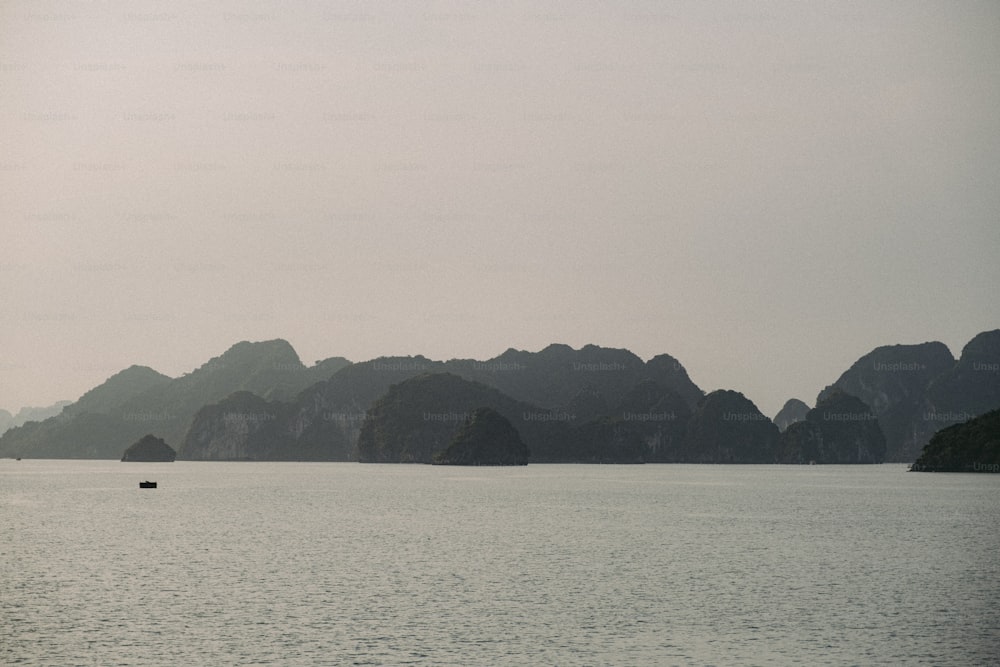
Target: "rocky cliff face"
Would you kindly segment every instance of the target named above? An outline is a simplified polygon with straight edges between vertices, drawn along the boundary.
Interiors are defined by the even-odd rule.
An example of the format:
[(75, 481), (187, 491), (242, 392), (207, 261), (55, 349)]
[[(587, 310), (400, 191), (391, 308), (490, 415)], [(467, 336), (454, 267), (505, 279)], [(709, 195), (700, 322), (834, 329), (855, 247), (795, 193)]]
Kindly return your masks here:
[(973, 472), (1000, 473), (1000, 409), (989, 412), (963, 423), (949, 426), (937, 432), (911, 467), (911, 471), (922, 472)]
[(885, 435), (887, 446), (886, 459), (892, 461), (912, 461), (926, 440), (919, 427), (925, 410), (926, 393), (931, 382), (954, 366), (955, 361), (947, 347), (938, 341), (914, 345), (897, 345), (880, 347), (863, 356), (832, 385), (820, 392), (817, 404), (837, 389), (857, 397), (874, 411)]
[(567, 430), (564, 436), (567, 444), (563, 447), (565, 460), (580, 463), (619, 464), (632, 464), (645, 463), (647, 459), (647, 448), (638, 430), (630, 424), (618, 419), (606, 417), (588, 422)]
[(333, 421), (322, 422), (322, 428), (317, 428), (304, 435), (295, 411), (289, 404), (267, 401), (249, 392), (238, 392), (217, 403), (204, 407), (196, 415), (178, 454), (179, 458), (190, 460), (323, 461), (350, 461), (352, 450), (346, 436)]
[(196, 415), (179, 451), (179, 458), (189, 460), (268, 460), (272, 451), (284, 449), (288, 443), (278, 423), (284, 412), (282, 405), (267, 401), (249, 392), (236, 392), (219, 403), (203, 407)]
[(1000, 329), (977, 334), (965, 347), (959, 360), (955, 361), (945, 346), (936, 342), (917, 345), (898, 345), (877, 348), (860, 359), (833, 384), (820, 393), (820, 400), (836, 388), (859, 398), (873, 409), (885, 435), (887, 446), (886, 461), (913, 461), (934, 433), (945, 426), (962, 422), (1000, 406)]
[(779, 459), (779, 430), (758, 408), (741, 393), (727, 390), (719, 390), (706, 395), (695, 409), (688, 424), (684, 446), (679, 461), (691, 463), (776, 463)]
[(870, 464), (883, 462), (885, 458), (886, 442), (874, 412), (858, 398), (836, 389), (829, 393), (807, 415), (805, 420), (791, 424), (782, 435), (782, 461), (788, 463), (852, 464)]
[(792, 398), (787, 401), (775, 417), (773, 421), (780, 431), (784, 432), (791, 424), (803, 421), (808, 413), (810, 409), (808, 405), (799, 399)]
[(1000, 407), (1000, 329), (979, 334), (965, 346), (959, 359), (954, 366), (933, 380), (927, 390), (922, 414), (914, 429), (917, 442), (928, 442), (934, 433), (947, 426), (963, 422)]
[(619, 438), (626, 443), (631, 437), (640, 443), (641, 460), (648, 462), (671, 462), (681, 460), (687, 429), (692, 413), (687, 401), (671, 389), (652, 380), (646, 380), (636, 385), (626, 394), (621, 403), (610, 416), (618, 423)]
[(519, 434), (505, 417), (487, 406), (475, 410), (462, 426), (449, 446), (434, 456), (433, 463), (441, 465), (527, 465), (529, 455), (528, 448), (521, 439)]

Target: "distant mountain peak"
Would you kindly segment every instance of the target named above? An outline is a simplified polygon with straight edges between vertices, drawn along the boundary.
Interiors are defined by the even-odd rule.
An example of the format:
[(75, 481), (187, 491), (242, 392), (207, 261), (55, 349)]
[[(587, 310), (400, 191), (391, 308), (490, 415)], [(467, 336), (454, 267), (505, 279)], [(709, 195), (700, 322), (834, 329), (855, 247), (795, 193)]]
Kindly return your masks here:
[(170, 377), (147, 366), (131, 365), (108, 378), (104, 382), (85, 393), (79, 400), (67, 407), (66, 412), (70, 414), (95, 413), (105, 414), (115, 410), (136, 395), (157, 386), (164, 385), (172, 381)]

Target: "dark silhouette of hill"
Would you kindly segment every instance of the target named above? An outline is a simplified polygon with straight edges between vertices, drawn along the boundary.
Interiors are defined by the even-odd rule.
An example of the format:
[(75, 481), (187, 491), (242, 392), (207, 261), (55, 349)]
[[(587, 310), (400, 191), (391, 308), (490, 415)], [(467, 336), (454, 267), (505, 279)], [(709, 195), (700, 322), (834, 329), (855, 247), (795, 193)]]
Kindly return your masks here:
[(482, 407), (475, 410), (462, 426), (448, 447), (434, 456), (433, 463), (439, 465), (485, 465), (489, 466), (512, 465), (527, 465), (529, 455), (528, 448), (521, 439), (519, 434), (507, 419), (491, 408)]
[(101, 384), (87, 392), (64, 410), (64, 416), (71, 417), (86, 413), (110, 414), (118, 410), (133, 398), (153, 389), (167, 385), (174, 381), (170, 377), (144, 366), (134, 365), (112, 376)]
[(717, 390), (706, 395), (696, 407), (688, 423), (684, 443), (677, 460), (690, 463), (778, 463), (780, 458), (779, 445), (780, 432), (773, 422), (759, 411), (754, 403), (738, 392), (729, 390)]
[(527, 446), (532, 462), (637, 463), (644, 462), (644, 448), (640, 434), (622, 419), (607, 417), (581, 423), (573, 413), (545, 409), (513, 399), (495, 388), (448, 373), (419, 375), (392, 387), (372, 407), (362, 427), (358, 443), (359, 461), (374, 463), (429, 463), (452, 443), (465, 422), (481, 407), (488, 407), (503, 416), (516, 430)]
[(320, 437), (304, 437), (296, 419), (293, 406), (288, 403), (266, 400), (248, 391), (240, 391), (217, 403), (203, 407), (196, 415), (178, 454), (178, 458), (191, 460), (322, 461), (350, 460), (351, 448), (347, 438), (334, 422), (324, 422), (327, 428)]
[(618, 424), (620, 433), (627, 431), (641, 443), (642, 459), (648, 462), (674, 462), (682, 459), (687, 427), (692, 414), (688, 402), (674, 391), (653, 380), (643, 380), (630, 389), (615, 410), (610, 413), (614, 423)]
[(956, 363), (947, 347), (938, 341), (914, 345), (895, 345), (878, 347), (862, 357), (843, 373), (837, 381), (819, 393), (817, 404), (837, 389), (857, 397), (874, 410), (887, 440), (887, 459), (894, 461), (912, 460), (924, 443), (919, 426), (925, 407), (926, 393), (931, 381), (951, 369)]
[(936, 433), (911, 467), (911, 471), (922, 472), (979, 472), (1000, 473), (1000, 409), (990, 411), (966, 422), (949, 426)]
[[(465, 359), (434, 363), (421, 357), (382, 363), (386, 369), (399, 368), (414, 376), (419, 373), (444, 371), (495, 390), (519, 403), (522, 415), (508, 405), (508, 412), (488, 401), (480, 403), (494, 408), (509, 419), (529, 445), (532, 461), (640, 462), (644, 460), (664, 460), (682, 433), (692, 406), (704, 393), (691, 381), (682, 365), (669, 355), (660, 355), (645, 363), (630, 351), (589, 345), (577, 350), (565, 345), (553, 344), (536, 353), (511, 349), (485, 362)], [(324, 407), (342, 412), (364, 411), (373, 393), (352, 396), (350, 402), (337, 401), (331, 389), (353, 385), (340, 376), (361, 370), (352, 366), (329, 380), (321, 392), (326, 399)], [(463, 410), (451, 409), (455, 413), (469, 411), (480, 405), (463, 402)], [(577, 441), (568, 443), (569, 431), (573, 431)], [(534, 438), (540, 429), (546, 438)], [(365, 460), (363, 451), (358, 459)]]
[(790, 424), (781, 437), (781, 462), (792, 463), (843, 464), (865, 464), (880, 463), (884, 461), (886, 449), (885, 439), (876, 416), (870, 407), (856, 397), (837, 389), (825, 395), (816, 407), (808, 412), (804, 420)]
[(787, 401), (778, 413), (773, 420), (776, 426), (783, 432), (792, 424), (804, 420), (810, 409), (808, 405), (799, 399), (793, 398)]
[[(196, 459), (307, 460), (365, 460), (358, 444), (371, 411), (392, 393), (392, 388), (422, 375), (447, 375), (465, 381), (464, 388), (485, 398), (474, 404), (462, 403), (464, 412), (487, 405), (501, 413), (531, 446), (532, 461), (631, 462), (762, 462), (813, 460), (865, 460), (878, 457), (873, 432), (839, 432), (813, 424), (795, 428), (791, 439), (775, 440), (770, 423), (741, 393), (726, 392), (705, 396), (674, 357), (663, 354), (644, 362), (627, 350), (588, 345), (578, 350), (555, 343), (536, 353), (510, 349), (493, 359), (436, 361), (421, 357), (382, 357), (357, 364), (335, 357), (306, 368), (286, 340), (240, 343), (180, 378), (170, 378), (147, 367), (132, 366), (112, 376), (52, 417), (13, 428), (0, 436), (0, 456), (79, 458), (118, 458), (123, 449), (151, 430), (180, 444), (179, 457)], [(957, 362), (942, 343), (882, 346), (863, 356), (818, 396), (817, 408), (839, 391), (854, 397), (873, 411), (886, 441), (885, 460), (911, 460), (939, 427), (959, 422), (1000, 406), (1000, 329), (979, 334), (967, 344)], [(808, 406), (793, 400), (775, 418), (788, 430), (808, 417)], [(430, 451), (398, 460), (424, 460), (454, 437), (455, 425), (449, 430), (431, 428), (423, 434), (436, 438)], [(839, 443), (853, 439), (871, 444), (872, 456), (847, 456)], [(439, 412), (453, 402), (449, 386), (430, 383)], [(269, 415), (259, 421), (234, 419), (235, 414)]]
[[(334, 460), (357, 460), (361, 457), (357, 447), (368, 409), (393, 386), (424, 373), (448, 373), (494, 389), (517, 402), (540, 420), (562, 419), (579, 426), (594, 421), (580, 438), (592, 444), (571, 448), (560, 439), (533, 451), (533, 460), (551, 456), (551, 460), (619, 460), (625, 452), (610, 455), (597, 444), (604, 432), (622, 447), (628, 442), (630, 460), (643, 460), (648, 449), (653, 460), (661, 460), (683, 429), (690, 411), (684, 398), (673, 387), (680, 389), (691, 400), (701, 396), (701, 391), (691, 382), (682, 366), (668, 355), (659, 355), (645, 364), (629, 352), (588, 346), (578, 351), (563, 345), (553, 345), (538, 353), (509, 350), (498, 357), (482, 362), (471, 360), (432, 361), (424, 357), (384, 357), (344, 367), (328, 379), (306, 389), (286, 407), (274, 406), (273, 411), (287, 421), (280, 432), (316, 450), (323, 450)], [(206, 421), (221, 413), (210, 411), (199, 415), (190, 432), (200, 444), (197, 448), (188, 448), (196, 440), (186, 439), (180, 453), (181, 458), (203, 458), (213, 449), (212, 438), (231, 443), (237, 436), (228, 434), (226, 425), (211, 425)], [(639, 404), (632, 391), (643, 384), (655, 388), (653, 401)], [(502, 388), (543, 399), (539, 405), (510, 394)], [(508, 415), (523, 435), (518, 415)], [(650, 376), (662, 379), (667, 385), (651, 380)]]
[(553, 344), (536, 353), (509, 349), (497, 357), (483, 362), (471, 360), (452, 360), (445, 363), (446, 370), (471, 380), (495, 387), (511, 397), (548, 409), (567, 409), (581, 394), (599, 397), (608, 405), (617, 405), (631, 388), (643, 380), (653, 380), (677, 393), (692, 407), (704, 394), (689, 378), (683, 366), (668, 354), (660, 355), (646, 362), (627, 350), (587, 345), (579, 350), (560, 344)]
[(124, 451), (121, 462), (173, 462), (176, 458), (176, 451), (163, 440), (151, 434), (148, 434)]
[(275, 340), (257, 343), (241, 342), (184, 376), (172, 379), (148, 368), (133, 365), (83, 395), (80, 400), (66, 407), (60, 415), (8, 431), (0, 437), (0, 455), (48, 458), (119, 458), (123, 450), (152, 428), (170, 441), (182, 442), (197, 411), (207, 404), (215, 403), (238, 391), (250, 391), (270, 400), (289, 401), (324, 373), (334, 372), (350, 362), (340, 359), (325, 360), (311, 370), (303, 366), (296, 353), (286, 341)]
[(121, 406), (136, 395), (171, 382), (169, 377), (143, 366), (132, 366), (108, 378), (101, 384), (85, 393), (79, 400), (64, 407), (59, 414), (37, 422), (29, 422), (0, 436), (0, 455), (46, 458), (120, 458), (122, 450), (148, 431), (148, 420), (122, 419)]
[(448, 373), (421, 374), (393, 386), (371, 407), (362, 426), (358, 442), (358, 461), (374, 463), (431, 463), (435, 455), (445, 450), (453, 441), (465, 421), (479, 408), (488, 407), (503, 415), (516, 429), (532, 453), (544, 458), (546, 454), (553, 455), (562, 443), (566, 424), (547, 419), (550, 413), (507, 396), (495, 388)]
[[(510, 422), (528, 446), (531, 462), (634, 463), (653, 461), (772, 463), (777, 460), (778, 431), (774, 425), (737, 392), (713, 392), (699, 403), (703, 421), (691, 431), (692, 413), (680, 395), (648, 380), (633, 387), (614, 412), (584, 421), (573, 412), (548, 410), (518, 401), (493, 388), (446, 373), (420, 375), (390, 388), (373, 406), (364, 422), (359, 440), (359, 458), (362, 462), (427, 463), (446, 450), (478, 407), (488, 406)], [(724, 427), (728, 415), (717, 411), (731, 409), (732, 423)]]
[(340, 442), (341, 437), (347, 438), (343, 449), (338, 451), (333, 460), (358, 460), (357, 444), (363, 422), (370, 407), (395, 384), (424, 373), (442, 371), (444, 364), (421, 356), (403, 357), (383, 357), (346, 366), (328, 379), (304, 390), (292, 403), (289, 414), (290, 427), (303, 440), (315, 447), (320, 447), (331, 439)]
[(928, 441), (932, 435), (944, 427), (956, 423), (960, 423), (1000, 407), (1000, 329), (981, 333), (967, 343), (955, 365), (934, 379), (927, 389), (924, 412), (922, 419), (924, 428), (919, 431)]
[(932, 342), (915, 345), (895, 345), (878, 347), (862, 357), (833, 384), (820, 392), (817, 403), (836, 388), (857, 397), (872, 408), (886, 438), (886, 460), (900, 462), (913, 461), (934, 433), (945, 426), (964, 421), (1000, 406), (1000, 329), (977, 334), (964, 348), (960, 359), (956, 361), (943, 343)]

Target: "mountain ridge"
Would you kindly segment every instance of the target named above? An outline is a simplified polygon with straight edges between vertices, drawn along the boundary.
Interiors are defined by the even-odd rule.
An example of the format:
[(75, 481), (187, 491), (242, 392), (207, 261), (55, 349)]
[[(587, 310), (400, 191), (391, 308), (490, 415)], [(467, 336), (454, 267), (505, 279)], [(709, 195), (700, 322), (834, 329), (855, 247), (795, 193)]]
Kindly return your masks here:
[[(423, 356), (381, 357), (357, 363), (335, 356), (306, 367), (287, 340), (256, 341), (241, 341), (191, 371), (173, 379), (146, 366), (133, 365), (118, 372), (48, 418), (23, 424), (0, 435), (0, 456), (79, 458), (117, 458), (126, 446), (150, 431), (180, 445), (178, 452), (199, 459), (221, 446), (235, 455), (277, 460), (286, 455), (309, 460), (357, 460), (360, 434), (373, 405), (395, 385), (422, 374), (446, 373), (493, 389), (550, 421), (572, 421), (578, 436), (595, 446), (591, 460), (624, 459), (655, 461), (701, 460), (703, 453), (682, 451), (694, 435), (688, 422), (704, 423), (703, 404), (708, 395), (692, 381), (683, 365), (670, 354), (658, 354), (645, 361), (627, 349), (588, 344), (578, 349), (562, 343), (551, 343), (535, 353), (511, 347), (489, 359), (432, 360)], [(1000, 329), (982, 332), (968, 342), (957, 360), (941, 342), (879, 346), (865, 354), (818, 394), (817, 406), (837, 390), (856, 398), (871, 409), (886, 437), (886, 461), (912, 461), (936, 430), (1000, 406)], [(253, 409), (275, 416), (269, 423), (248, 430), (234, 423), (211, 423), (243, 409), (253, 400)], [(791, 400), (776, 420), (783, 431), (806, 419), (808, 405)], [(783, 458), (782, 443), (761, 432), (767, 457)], [(729, 412), (755, 413), (748, 423), (763, 422), (758, 409), (733, 403)], [(601, 448), (608, 438), (624, 446), (610, 456)], [(746, 458), (739, 451), (728, 452), (732, 461)], [(720, 434), (727, 431), (716, 424), (708, 430)], [(274, 447), (264, 444), (268, 438), (284, 444)], [(805, 438), (806, 426), (794, 431)], [(808, 442), (820, 437), (814, 428)], [(545, 446), (532, 450), (545, 456)]]

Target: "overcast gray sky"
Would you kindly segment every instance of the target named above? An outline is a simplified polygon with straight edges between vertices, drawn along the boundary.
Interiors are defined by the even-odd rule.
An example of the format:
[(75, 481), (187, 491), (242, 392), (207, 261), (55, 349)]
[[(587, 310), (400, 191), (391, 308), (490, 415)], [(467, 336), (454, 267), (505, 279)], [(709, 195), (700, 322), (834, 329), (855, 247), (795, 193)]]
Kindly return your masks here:
[(574, 2), (561, 3), (4, 2), (0, 7), (0, 404), (9, 410), (74, 398), (131, 363), (179, 376), (241, 340), (288, 339), (306, 363), (334, 355), (358, 361), (389, 354), (489, 358), (511, 347), (535, 351), (552, 342), (626, 347), (645, 359), (664, 351), (677, 357), (702, 389), (739, 389), (772, 416), (791, 395), (813, 403), (817, 391), (875, 345), (942, 340), (956, 355), (973, 334), (1000, 326), (1000, 13), (998, 2)]

